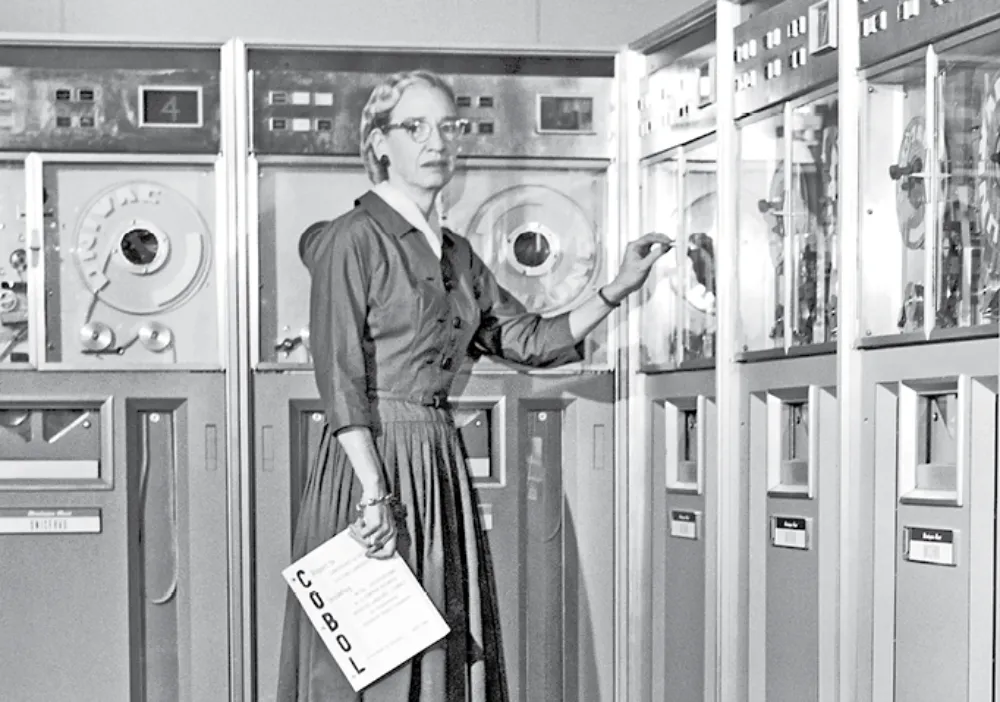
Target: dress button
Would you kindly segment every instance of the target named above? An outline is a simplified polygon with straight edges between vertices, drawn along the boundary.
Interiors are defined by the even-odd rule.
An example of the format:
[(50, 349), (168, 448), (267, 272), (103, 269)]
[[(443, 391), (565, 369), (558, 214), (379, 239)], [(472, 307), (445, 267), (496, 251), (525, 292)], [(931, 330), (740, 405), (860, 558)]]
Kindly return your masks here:
[(450, 357), (443, 360), (441, 365), (444, 370), (449, 370), (452, 366), (452, 360)]
[(460, 329), (462, 326), (462, 322), (461, 318), (456, 317), (453, 321), (453, 327), (456, 329)]

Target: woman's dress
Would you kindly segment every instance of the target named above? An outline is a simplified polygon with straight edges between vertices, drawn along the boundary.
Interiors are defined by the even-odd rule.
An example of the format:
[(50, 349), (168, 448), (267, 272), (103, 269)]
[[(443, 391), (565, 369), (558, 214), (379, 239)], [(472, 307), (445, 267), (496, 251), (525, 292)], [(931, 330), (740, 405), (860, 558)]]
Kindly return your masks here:
[(454, 378), (468, 356), (489, 355), (534, 367), (550, 367), (581, 360), (583, 347), (574, 343), (566, 315), (545, 319), (529, 312), (503, 289), (465, 239), (445, 230), (440, 261), (422, 234), (375, 193), (369, 191), (356, 202), (354, 209), (334, 221), (312, 226), (302, 237), (298, 249), (312, 276), (310, 325), (315, 374), (327, 421), (318, 453), (305, 484), (293, 540), (293, 558), (299, 558), (344, 529), (354, 520), (362, 489), (334, 433), (347, 426), (369, 426), (384, 467), (387, 488), (400, 499), (395, 509), (398, 549), (452, 630), (446, 638), (360, 693), (354, 692), (292, 594), (288, 595), (279, 674), (279, 702), (504, 702), (508, 699), (492, 565), (462, 447), (446, 401)]

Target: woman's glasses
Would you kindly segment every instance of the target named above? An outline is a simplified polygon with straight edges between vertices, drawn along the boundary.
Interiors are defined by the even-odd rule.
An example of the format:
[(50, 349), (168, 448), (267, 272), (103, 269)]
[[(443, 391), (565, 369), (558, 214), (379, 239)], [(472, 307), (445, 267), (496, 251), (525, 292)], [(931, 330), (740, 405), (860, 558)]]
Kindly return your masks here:
[[(422, 118), (411, 118), (398, 123), (389, 123), (382, 127), (383, 133), (395, 129), (404, 129), (415, 143), (424, 143), (429, 139), (433, 127), (431, 123)], [(437, 128), (443, 140), (449, 142), (453, 141), (460, 136), (468, 131), (469, 121), (465, 119), (453, 118), (447, 118), (442, 120), (437, 124)]]

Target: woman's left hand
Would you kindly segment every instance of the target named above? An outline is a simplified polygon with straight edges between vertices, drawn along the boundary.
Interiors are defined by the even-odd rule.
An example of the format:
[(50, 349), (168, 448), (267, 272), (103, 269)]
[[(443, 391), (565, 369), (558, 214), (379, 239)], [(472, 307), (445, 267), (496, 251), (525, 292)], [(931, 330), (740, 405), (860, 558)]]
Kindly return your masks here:
[(614, 280), (605, 287), (605, 295), (616, 303), (620, 301), (641, 287), (648, 277), (654, 263), (674, 246), (674, 241), (664, 234), (654, 233), (648, 233), (627, 245), (621, 266)]

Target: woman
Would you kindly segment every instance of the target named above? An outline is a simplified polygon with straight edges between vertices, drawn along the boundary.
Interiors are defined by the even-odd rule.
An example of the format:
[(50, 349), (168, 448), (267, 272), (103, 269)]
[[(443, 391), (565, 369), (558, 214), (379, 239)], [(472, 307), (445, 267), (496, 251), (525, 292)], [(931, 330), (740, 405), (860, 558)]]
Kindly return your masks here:
[(345, 702), (353, 700), (384, 702), (504, 702), (507, 698), (492, 569), (457, 431), (446, 404), (451, 383), (467, 355), (488, 355), (540, 368), (582, 360), (581, 340), (645, 280), (654, 261), (671, 246), (668, 238), (653, 233), (629, 245), (617, 278), (573, 312), (547, 320), (529, 313), (500, 286), (464, 238), (436, 226), (434, 199), (454, 174), (457, 139), (463, 130), (451, 88), (433, 73), (419, 71), (393, 75), (373, 91), (361, 118), (361, 155), (374, 188), (359, 198), (354, 209), (331, 222), (312, 226), (300, 240), (300, 253), (311, 274), (311, 342), (317, 384), (328, 418), (318, 455), (305, 486), (292, 554), (297, 559), (347, 527), (371, 557), (384, 558), (399, 551), (451, 628), (450, 634), (435, 646), (356, 695), (291, 595), (287, 606), (279, 685), (280, 702)]

